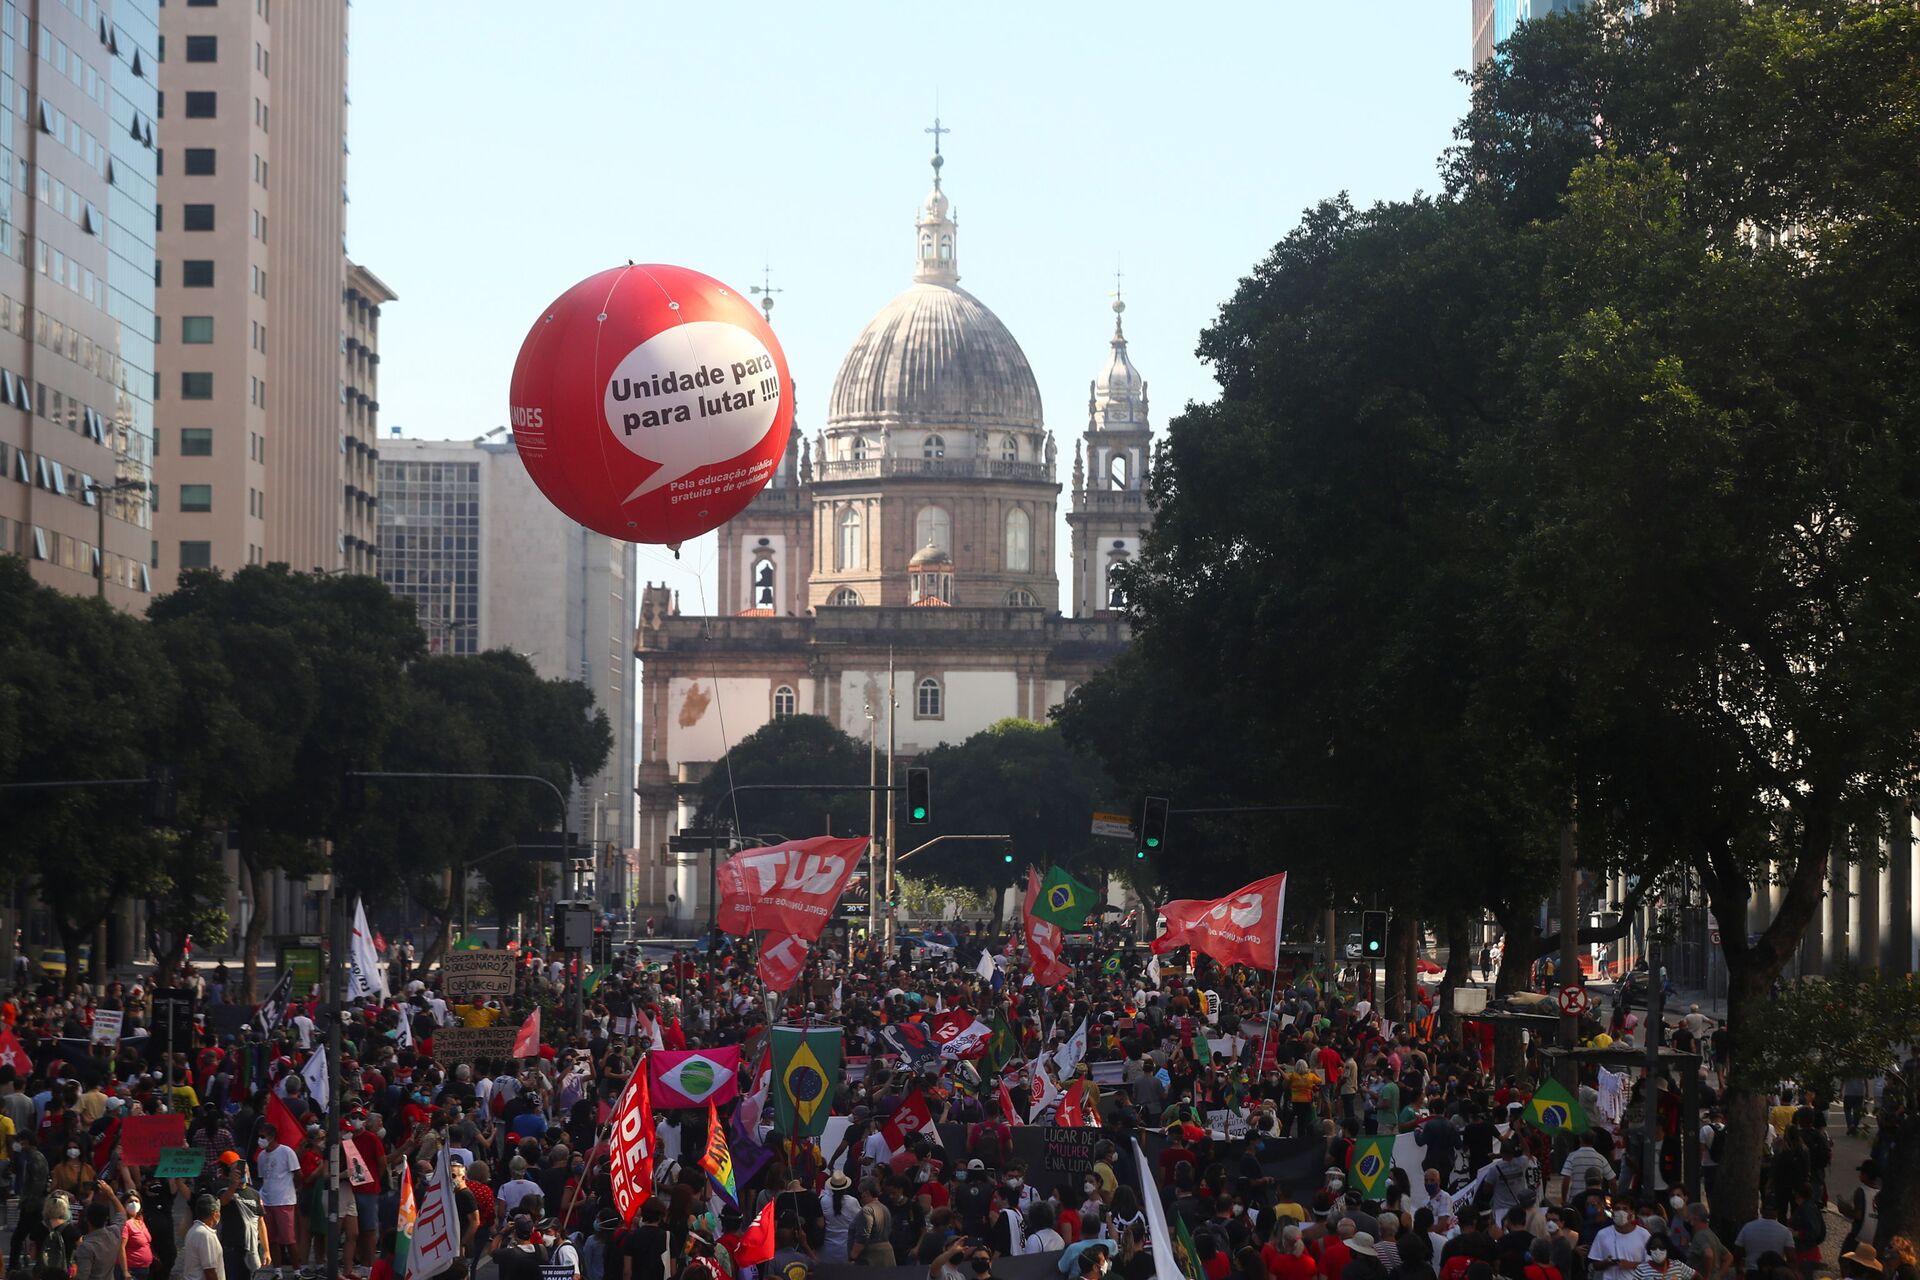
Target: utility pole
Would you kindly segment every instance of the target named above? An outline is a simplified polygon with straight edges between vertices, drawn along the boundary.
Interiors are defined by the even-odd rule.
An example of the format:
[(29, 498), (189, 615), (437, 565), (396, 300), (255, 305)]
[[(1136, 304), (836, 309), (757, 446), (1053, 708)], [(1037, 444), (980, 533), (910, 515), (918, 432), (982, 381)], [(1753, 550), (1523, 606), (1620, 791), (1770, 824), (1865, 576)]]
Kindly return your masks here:
[[(1561, 829), (1559, 850), (1560, 896), (1559, 912), (1561, 933), (1560, 964), (1560, 986), (1583, 985), (1579, 940), (1578, 876), (1576, 862), (1577, 828), (1574, 816), (1571, 812)], [(1560, 1042), (1563, 1048), (1573, 1049), (1578, 1043), (1579, 1017), (1562, 1014)], [(1570, 1086), (1576, 1081), (1562, 1081)]]
[(1664, 1026), (1664, 982), (1661, 976), (1660, 949), (1657, 930), (1650, 920), (1648, 931), (1648, 993), (1645, 1032), (1647, 1077), (1643, 1100), (1644, 1115), (1643, 1152), (1641, 1167), (1641, 1189), (1645, 1194), (1655, 1186), (1655, 1176), (1658, 1169), (1660, 1113), (1658, 1085), (1662, 1075), (1659, 1056)]
[[(878, 834), (877, 817), (877, 793), (874, 789), (877, 784), (877, 721), (870, 701), (864, 709), (869, 726), (869, 841), (867, 853), (867, 884), (869, 903), (867, 936), (870, 946), (877, 935), (878, 908), (877, 855), (876, 850)], [(849, 938), (849, 962), (852, 955), (851, 942)]]
[(895, 808), (894, 797), (897, 714), (897, 698), (893, 649), (890, 645), (887, 690), (889, 740), (887, 760), (886, 783), (888, 799), (885, 824), (886, 840), (885, 887), (886, 894), (885, 949), (889, 956), (893, 953), (897, 919), (892, 907), (894, 880), (894, 834)]
[(341, 1210), (341, 1127), (337, 1108), (333, 1102), (333, 1081), (337, 1076), (343, 1050), (343, 1012), (345, 1005), (343, 968), (348, 962), (347, 918), (344, 908), (337, 859), (331, 876), (330, 941), (326, 996), (328, 1013), (327, 1043), (328, 1067), (326, 1083), (328, 1098), (326, 1133), (327, 1223), (327, 1260), (329, 1277), (342, 1275), (343, 1243)]

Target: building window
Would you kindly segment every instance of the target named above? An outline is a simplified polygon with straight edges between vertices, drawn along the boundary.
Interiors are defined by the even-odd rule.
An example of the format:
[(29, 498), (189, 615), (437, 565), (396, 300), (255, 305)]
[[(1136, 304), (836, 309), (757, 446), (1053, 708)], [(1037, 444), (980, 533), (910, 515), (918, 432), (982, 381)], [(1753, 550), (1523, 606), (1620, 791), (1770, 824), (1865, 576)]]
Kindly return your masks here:
[(181, 397), (187, 400), (210, 400), (213, 396), (213, 374), (209, 372), (183, 372), (181, 376)]
[(183, 229), (187, 231), (211, 231), (215, 229), (215, 206), (211, 204), (186, 204), (183, 210)]
[(207, 428), (183, 428), (180, 432), (180, 456), (212, 456), (212, 430)]
[(923, 457), (927, 459), (939, 459), (945, 457), (945, 448), (944, 439), (936, 434), (931, 434), (925, 438), (923, 446)]
[(857, 508), (849, 506), (843, 510), (839, 520), (836, 548), (835, 569), (839, 571), (851, 571), (860, 569), (863, 564), (862, 521)]
[(773, 696), (773, 715), (775, 719), (790, 717), (796, 713), (797, 699), (795, 692), (791, 687), (783, 685), (775, 690)]
[(216, 162), (217, 151), (212, 148), (186, 148), (184, 154), (184, 173), (189, 176), (213, 176), (216, 172)]
[(930, 677), (920, 680), (916, 690), (915, 707), (916, 718), (940, 718), (942, 714), (942, 689), (938, 681)]
[(1022, 588), (1014, 588), (1007, 593), (1007, 607), (1024, 608), (1033, 608), (1038, 607), (1038, 601), (1030, 591)]
[(866, 460), (868, 453), (868, 441), (863, 437), (855, 437), (851, 444), (851, 459), (857, 462)]
[(1122, 610), (1126, 608), (1126, 597), (1122, 577), (1123, 566), (1127, 562), (1123, 559), (1115, 559), (1108, 564), (1106, 575), (1107, 610)]
[(218, 61), (218, 37), (211, 35), (188, 35), (186, 39), (186, 61), (190, 63), (211, 63)]
[(211, 511), (211, 484), (181, 484), (179, 511), (191, 513), (206, 513)]
[(1005, 533), (1006, 567), (1009, 572), (1030, 572), (1031, 566), (1030, 522), (1024, 509), (1015, 508), (1007, 514)]
[(862, 599), (857, 591), (851, 588), (844, 587), (832, 592), (827, 601), (827, 605), (835, 607), (860, 607), (863, 603)]
[(181, 320), (181, 343), (186, 344), (209, 344), (213, 342), (214, 322), (212, 316), (184, 316)]
[(1007, 462), (1020, 462), (1020, 444), (1017, 436), (1009, 435), (1003, 438), (1001, 452), (1001, 460)]
[(920, 508), (915, 517), (915, 550), (931, 545), (943, 551), (951, 552), (951, 520), (947, 510), (936, 505)]
[(217, 116), (217, 93), (213, 91), (187, 91), (185, 95), (185, 117), (190, 118), (212, 119)]
[(182, 287), (212, 287), (214, 283), (214, 262), (210, 260), (185, 260), (182, 264)]
[(182, 541), (179, 545), (179, 566), (182, 570), (212, 568), (211, 547), (210, 541)]
[(1108, 469), (1110, 487), (1117, 490), (1125, 490), (1131, 487), (1129, 482), (1130, 458), (1128, 454), (1116, 454), (1109, 460)]

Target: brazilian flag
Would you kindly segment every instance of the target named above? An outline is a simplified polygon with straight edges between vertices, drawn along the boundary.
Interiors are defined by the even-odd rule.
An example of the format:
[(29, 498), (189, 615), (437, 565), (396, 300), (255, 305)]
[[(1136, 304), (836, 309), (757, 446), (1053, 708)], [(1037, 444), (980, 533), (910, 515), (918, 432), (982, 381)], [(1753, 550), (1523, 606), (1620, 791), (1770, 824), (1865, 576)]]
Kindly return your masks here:
[(775, 1132), (788, 1137), (820, 1137), (832, 1112), (834, 1082), (840, 1078), (842, 1065), (842, 1032), (838, 1026), (814, 1027), (780, 1025), (773, 1028), (770, 1036)]
[(1366, 1199), (1379, 1201), (1385, 1199), (1393, 1166), (1394, 1140), (1393, 1135), (1374, 1135), (1357, 1138), (1350, 1157), (1348, 1173), (1350, 1184)]
[(1097, 904), (1095, 891), (1059, 866), (1051, 866), (1041, 884), (1032, 912), (1034, 918), (1055, 925), (1065, 931), (1081, 930), (1089, 913)]
[(1109, 976), (1118, 976), (1122, 971), (1121, 957), (1117, 954), (1107, 956), (1102, 966), (1102, 974)]
[(1541, 1083), (1523, 1112), (1523, 1118), (1535, 1127), (1550, 1133), (1583, 1134), (1591, 1127), (1590, 1122), (1578, 1100), (1557, 1081), (1549, 1078)]
[(991, 1034), (988, 1044), (986, 1058), (988, 1075), (996, 1076), (1011, 1062), (1019, 1056), (1019, 1048), (1011, 1028), (1005, 1019), (1003, 1011), (996, 1010), (990, 1021)]

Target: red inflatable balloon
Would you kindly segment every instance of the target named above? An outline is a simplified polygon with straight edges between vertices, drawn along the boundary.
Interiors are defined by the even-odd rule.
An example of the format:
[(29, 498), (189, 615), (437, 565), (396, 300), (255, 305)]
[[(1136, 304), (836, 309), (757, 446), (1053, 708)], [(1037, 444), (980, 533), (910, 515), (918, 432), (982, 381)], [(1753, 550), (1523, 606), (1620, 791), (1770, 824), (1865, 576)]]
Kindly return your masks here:
[(786, 447), (793, 416), (786, 358), (762, 314), (738, 292), (699, 272), (668, 265), (632, 265), (598, 273), (574, 286), (548, 307), (522, 344), (511, 381), (511, 427), (521, 458), (541, 492), (568, 517), (604, 535), (635, 542), (676, 544), (714, 529), (741, 511), (770, 480)]

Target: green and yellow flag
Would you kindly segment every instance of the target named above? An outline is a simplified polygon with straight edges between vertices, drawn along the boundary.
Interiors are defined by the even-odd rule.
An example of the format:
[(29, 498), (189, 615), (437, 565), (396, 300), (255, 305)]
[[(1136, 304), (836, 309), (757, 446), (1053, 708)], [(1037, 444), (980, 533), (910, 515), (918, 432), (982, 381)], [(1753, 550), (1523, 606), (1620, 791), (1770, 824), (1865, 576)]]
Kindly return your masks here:
[(804, 1027), (778, 1025), (770, 1033), (775, 1132), (786, 1137), (820, 1137), (831, 1114), (834, 1085), (842, 1070), (842, 1033), (838, 1026)]
[(1082, 928), (1089, 913), (1097, 904), (1097, 895), (1093, 889), (1078, 880), (1056, 864), (1050, 868), (1042, 882), (1032, 909), (1033, 917), (1070, 932)]
[(1204, 1272), (1194, 1239), (1186, 1222), (1185, 1215), (1176, 1211), (1172, 1215), (1175, 1226), (1175, 1238), (1172, 1243), (1174, 1256), (1186, 1280), (1204, 1280)]
[(1019, 1055), (1019, 1048), (1010, 1025), (1006, 1021), (1003, 1010), (996, 1009), (989, 1023), (991, 1033), (986, 1054), (987, 1074), (996, 1076)]
[(1550, 1078), (1542, 1082), (1523, 1111), (1524, 1120), (1543, 1131), (1576, 1135), (1585, 1133), (1592, 1125), (1577, 1099), (1558, 1082)]
[(1349, 1184), (1369, 1200), (1385, 1200), (1393, 1165), (1394, 1139), (1393, 1135), (1371, 1135), (1356, 1139), (1351, 1153), (1348, 1172)]
[(452, 949), (456, 951), (469, 951), (482, 949), (482, 944), (477, 937), (469, 936), (464, 936), (454, 942)]

